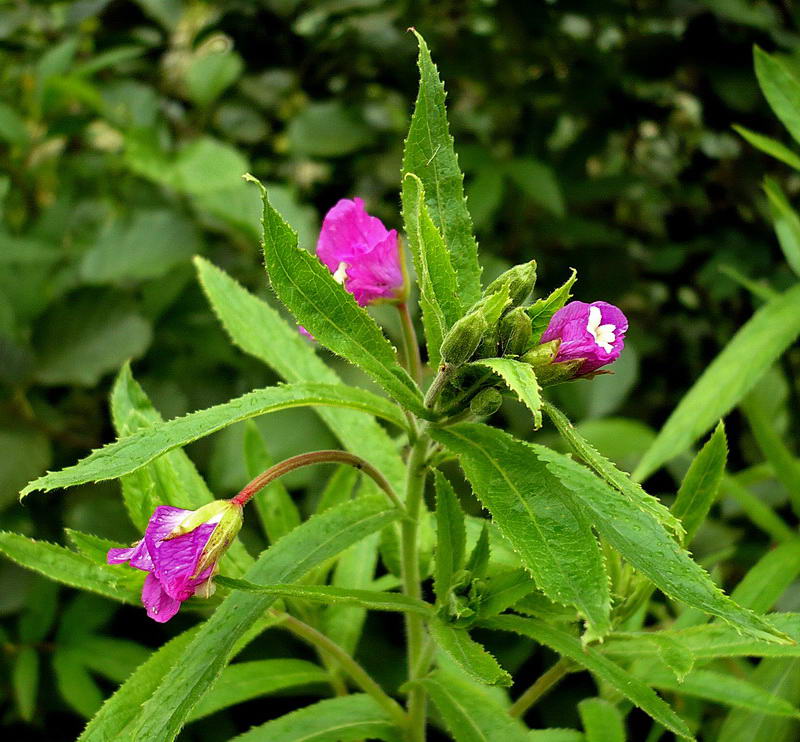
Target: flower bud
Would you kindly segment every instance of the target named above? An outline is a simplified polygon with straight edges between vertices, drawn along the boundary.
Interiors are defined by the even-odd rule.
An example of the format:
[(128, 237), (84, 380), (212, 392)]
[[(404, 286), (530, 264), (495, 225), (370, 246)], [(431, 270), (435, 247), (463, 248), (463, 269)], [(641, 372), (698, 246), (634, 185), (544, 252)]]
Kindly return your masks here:
[(504, 355), (521, 355), (526, 349), (531, 340), (532, 332), (532, 327), (530, 318), (521, 306), (510, 311), (500, 320), (499, 327), (500, 344)]
[(536, 261), (530, 261), (515, 266), (503, 273), (486, 288), (485, 295), (489, 296), (507, 287), (512, 305), (516, 307), (522, 305), (528, 298), (533, 290), (536, 280)]
[(240, 531), (243, 521), (243, 506), (228, 500), (224, 502), (228, 505), (202, 551), (196, 569), (194, 577), (196, 577), (209, 567), (215, 565), (229, 547)]
[(474, 354), (488, 328), (488, 324), (480, 311), (475, 311), (463, 317), (454, 324), (443, 340), (440, 351), (443, 362), (458, 366), (468, 361)]
[(554, 363), (549, 364), (536, 369), (537, 380), (541, 386), (550, 386), (574, 379), (579, 375), (579, 371), (586, 359), (579, 358), (571, 361)]
[(521, 356), (520, 360), (532, 366), (536, 369), (549, 364), (555, 360), (561, 342), (559, 338), (558, 339), (535, 346)]
[(470, 402), (470, 411), (477, 416), (487, 416), (492, 414), (498, 410), (502, 402), (502, 395), (496, 388), (490, 387), (480, 391), (474, 396)]

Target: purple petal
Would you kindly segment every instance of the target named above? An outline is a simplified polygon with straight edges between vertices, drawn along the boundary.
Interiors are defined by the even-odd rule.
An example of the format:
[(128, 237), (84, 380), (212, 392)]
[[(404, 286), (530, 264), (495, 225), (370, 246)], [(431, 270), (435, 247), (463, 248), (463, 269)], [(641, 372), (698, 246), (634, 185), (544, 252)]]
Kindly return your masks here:
[(164, 590), (171, 596), (179, 600), (184, 600), (192, 595), (197, 584), (203, 581), (203, 574), (193, 579), (202, 551), (216, 527), (216, 523), (207, 523), (199, 526), (190, 532), (166, 541), (151, 542), (148, 534), (148, 547), (153, 558), (154, 566), (153, 572), (161, 583)]
[(147, 577), (144, 583), (142, 594), (142, 601), (147, 611), (147, 615), (154, 620), (158, 622), (163, 623), (172, 618), (177, 612), (182, 601), (168, 595), (155, 575), (151, 573)]
[(153, 563), (144, 538), (130, 548), (115, 548), (108, 550), (107, 559), (108, 564), (120, 564), (128, 561), (132, 567), (145, 571), (151, 571), (153, 568)]

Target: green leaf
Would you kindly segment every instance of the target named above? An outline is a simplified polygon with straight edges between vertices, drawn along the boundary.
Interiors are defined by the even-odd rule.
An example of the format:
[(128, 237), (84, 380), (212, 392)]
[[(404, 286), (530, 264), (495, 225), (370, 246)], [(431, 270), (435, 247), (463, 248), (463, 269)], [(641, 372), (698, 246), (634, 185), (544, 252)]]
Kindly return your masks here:
[(789, 131), (795, 141), (800, 142), (800, 81), (789, 67), (779, 56), (768, 54), (755, 45), (754, 52), (755, 71), (759, 84), (773, 111)]
[(292, 117), (287, 128), (287, 135), (291, 151), (298, 156), (332, 158), (356, 152), (372, 144), (375, 138), (374, 132), (352, 106), (348, 106), (339, 100), (312, 102)]
[(215, 578), (219, 585), (235, 590), (330, 604), (343, 604), (356, 605), (372, 610), (403, 612), (411, 612), (427, 616), (433, 614), (430, 605), (419, 600), (397, 593), (347, 588), (328, 585), (269, 585), (255, 584), (250, 581), (221, 577)]
[(29, 722), (33, 719), (36, 709), (36, 701), (39, 685), (39, 655), (35, 648), (28, 646), (20, 647), (18, 654), (13, 662), (13, 667), (11, 677), (15, 701), (18, 713), (22, 719)]
[(244, 68), (243, 62), (240, 56), (234, 52), (226, 51), (208, 53), (193, 59), (186, 73), (187, 89), (192, 100), (202, 108), (206, 107), (239, 78)]
[(618, 709), (613, 705), (604, 699), (595, 697), (583, 700), (578, 705), (578, 709), (584, 729), (587, 742), (625, 742), (626, 736), (623, 718)]
[(685, 531), (683, 543), (689, 544), (706, 517), (717, 496), (726, 468), (728, 448), (724, 425), (720, 422), (711, 437), (694, 459), (682, 482), (675, 501), (671, 509), (672, 514), (681, 520)]
[(571, 296), (571, 289), (577, 279), (577, 273), (573, 268), (571, 275), (563, 285), (556, 289), (549, 295), (532, 303), (526, 310), (532, 321), (532, 343), (537, 344), (546, 329), (554, 313), (563, 307)]
[(78, 742), (110, 742), (114, 740), (122, 739), (121, 734), (125, 727), (139, 711), (142, 705), (158, 686), (166, 668), (179, 661), (183, 653), (200, 630), (199, 626), (177, 636), (154, 652), (103, 705), (89, 723), (80, 737)]
[(464, 196), (462, 175), (449, 130), (445, 106), (445, 91), (424, 39), (412, 29), (419, 42), (418, 66), (420, 71), (419, 92), (404, 149), (403, 174), (413, 173), (422, 181), (430, 217), (440, 231), (449, 252), (458, 283), (458, 293), (466, 307), (481, 299), (481, 270), (478, 260), (477, 243), (473, 235), (472, 224)]
[(66, 641), (78, 660), (88, 669), (101, 675), (116, 683), (122, 683), (130, 677), (137, 667), (147, 660), (152, 651), (132, 641), (111, 637), (90, 635), (66, 637)]
[(527, 742), (586, 742), (586, 737), (581, 733), (576, 730), (561, 728), (549, 728), (551, 729), (535, 730), (530, 731), (527, 738)]
[(585, 646), (576, 638), (567, 633), (536, 619), (513, 616), (499, 616), (484, 623), (489, 628), (514, 632), (530, 638), (550, 648), (585, 668), (615, 688), (625, 697), (648, 714), (656, 721), (677, 735), (690, 740), (694, 739), (684, 721), (657, 695), (646, 685), (591, 646)]
[(437, 541), (435, 555), (434, 584), (438, 604), (446, 604), (449, 592), (453, 585), (454, 575), (464, 567), (466, 535), (464, 516), (459, 501), (450, 483), (442, 473), (435, 470)]
[[(764, 190), (767, 195), (774, 226), (778, 240), (787, 262), (796, 275), (800, 276), (800, 217), (791, 205), (779, 184), (768, 176), (764, 178)], [(798, 168), (800, 171), (800, 157), (798, 157)]]
[(536, 591), (536, 585), (526, 570), (522, 569), (504, 571), (490, 580), (482, 595), (479, 611), (480, 618), (488, 618), (498, 614), (515, 605), (518, 601)]
[(425, 201), (425, 191), (419, 178), (414, 173), (407, 173), (403, 180), (402, 200), (405, 229), (413, 257), (420, 290), (419, 304), (421, 308), (430, 365), (435, 369), (440, 362), (439, 350), (443, 339), (452, 325), (464, 314), (458, 291), (457, 278), (441, 234), (431, 219)]
[(516, 394), (520, 402), (526, 405), (533, 415), (535, 430), (542, 426), (542, 408), (541, 389), (538, 383), (535, 372), (530, 365), (511, 358), (489, 358), (476, 361), (474, 365), (487, 367), (503, 379), (510, 390)]
[(654, 442), (645, 454), (632, 476), (640, 482), (662, 465), (684, 451), (743, 398), (773, 363), (800, 334), (800, 283), (766, 303), (740, 329), (724, 349), (706, 369), (670, 416)]
[(0, 103), (0, 139), (6, 142), (10, 145), (14, 145), (20, 147), (25, 147), (29, 140), (29, 134), (27, 128), (26, 122), (14, 108), (4, 103)]
[[(237, 641), (249, 628), (276, 600), (278, 596), (235, 592), (230, 594), (201, 629), (173, 666), (162, 666), (162, 681), (119, 738), (123, 742), (155, 738), (167, 742), (175, 738), (192, 709), (211, 688), (231, 655)], [(386, 506), (384, 498), (373, 496), (350, 501), (310, 518), (266, 551), (246, 574), (244, 579), (257, 584), (294, 583), (316, 566), (335, 556), (352, 544), (385, 527), (398, 518), (398, 510)]]
[(495, 699), (454, 673), (437, 671), (419, 682), (427, 690), (443, 719), (448, 730), (456, 742), (525, 742), (527, 735), (522, 725), (509, 716), (506, 710), (497, 704)]
[(575, 502), (583, 508), (602, 537), (628, 560), (632, 566), (644, 574), (669, 597), (719, 617), (752, 636), (767, 640), (785, 642), (784, 635), (763, 618), (740, 606), (723, 593), (708, 575), (653, 517), (618, 495), (588, 470), (567, 457), (537, 445), (530, 447), (541, 460), (547, 463), (547, 469), (574, 498)]
[[(202, 286), (215, 312), (234, 343), (247, 353), (261, 360), (289, 382), (319, 382), (331, 384), (341, 383), (340, 378), (315, 352), (309, 343), (301, 337), (296, 328), (287, 322), (271, 307), (248, 292), (221, 270), (198, 257), (195, 262)], [(316, 412), (347, 449), (368, 461), (385, 475), (396, 491), (401, 491), (405, 481), (405, 469), (395, 444), (380, 425), (372, 418), (351, 410), (323, 407)]]
[(531, 158), (516, 158), (506, 164), (505, 169), (507, 174), (522, 191), (535, 203), (559, 218), (564, 216), (565, 210), (564, 198), (559, 184), (551, 167)]
[[(266, 486), (252, 502), (270, 542), (274, 543), (299, 525), (302, 520), (300, 513), (290, 494), (280, 479), (275, 479)], [(254, 420), (248, 420), (244, 431), (244, 445), (245, 461), (248, 475), (252, 480), (275, 463), (269, 455), (264, 439)]]
[[(797, 720), (767, 715), (754, 711), (733, 708), (720, 728), (718, 739), (727, 742), (794, 742), (798, 737), (800, 726)], [(791, 659), (772, 659), (762, 661), (751, 677), (752, 682), (763, 689), (767, 694), (781, 698), (795, 705), (800, 701), (800, 661)]]
[(386, 400), (364, 390), (348, 386), (310, 383), (270, 387), (254, 391), (228, 402), (183, 416), (153, 427), (142, 429), (94, 451), (76, 464), (57, 472), (48, 473), (28, 485), (23, 491), (23, 495), (36, 490), (49, 491), (53, 489), (94, 481), (113, 479), (135, 471), (161, 455), (228, 426), (259, 415), (300, 406), (326, 405), (350, 408), (371, 414), (376, 412), (392, 418), (397, 424), (403, 421), (400, 411)]
[(512, 678), (497, 662), (493, 656), (481, 645), (472, 639), (466, 630), (449, 625), (437, 618), (433, 618), (429, 624), (430, 635), (439, 647), (468, 675), (479, 682), (489, 685), (499, 685), (508, 686), (512, 684)]
[(236, 663), (230, 665), (223, 670), (213, 690), (203, 698), (190, 715), (188, 721), (193, 721), (214, 713), (222, 709), (242, 703), (249, 700), (281, 691), (329, 682), (329, 674), (318, 666), (308, 661), (296, 659), (270, 659)]
[(766, 552), (762, 558), (751, 568), (732, 593), (732, 598), (744, 606), (758, 612), (765, 612), (772, 608), (775, 603), (800, 573), (800, 539), (796, 538), (791, 541), (785, 542)]
[(72, 647), (58, 647), (53, 656), (53, 668), (57, 687), (62, 698), (80, 715), (88, 719), (92, 717), (101, 706), (103, 701), (103, 694), (81, 660), (80, 656)]
[(477, 424), (461, 423), (432, 433), (434, 438), (460, 456), (462, 466), (478, 498), (490, 512), (494, 522), (519, 556), (541, 590), (553, 600), (576, 608), (586, 619), (594, 634), (601, 635), (609, 630), (610, 594), (603, 559), (589, 522), (578, 509), (570, 506), (569, 495), (551, 476), (527, 445), (496, 429)]
[(38, 572), (53, 580), (69, 586), (94, 592), (109, 598), (127, 603), (138, 604), (144, 574), (133, 570), (123, 571), (108, 565), (95, 563), (84, 557), (70, 550), (52, 543), (30, 539), (19, 534), (8, 532), (0, 532), (0, 552), (13, 561), (24, 567)]
[(402, 736), (378, 704), (367, 695), (355, 694), (336, 698), (324, 700), (253, 728), (247, 732), (232, 739), (231, 742), (348, 742), (367, 739), (400, 742)]
[(800, 171), (800, 156), (792, 150), (776, 140), (748, 129), (739, 125), (734, 125), (732, 128), (754, 147), (791, 166)]
[(663, 526), (679, 537), (683, 536), (684, 530), (679, 520), (663, 505), (654, 497), (650, 495), (626, 473), (618, 469), (615, 465), (596, 450), (576, 429), (563, 413), (551, 404), (544, 402), (543, 407), (560, 434), (578, 456), (601, 478), (620, 493), (632, 504), (642, 511), (650, 515)]
[(395, 350), (372, 318), (334, 278), (318, 258), (297, 246), (297, 235), (270, 204), (265, 187), (254, 179), (261, 191), (264, 206), (262, 223), (264, 231), (263, 246), (266, 266), (270, 281), (277, 296), (292, 312), (300, 323), (321, 343), (348, 361), (359, 366), (400, 403), (416, 414), (425, 417), (430, 413), (423, 406), (421, 393), (409, 375), (399, 364)]
[(752, 710), (766, 715), (785, 716), (800, 718), (800, 711), (791, 703), (763, 689), (749, 681), (729, 674), (703, 669), (693, 671), (682, 681), (677, 681), (671, 673), (662, 672), (649, 667), (642, 675), (642, 679), (648, 684), (659, 689), (694, 697), (730, 706)]

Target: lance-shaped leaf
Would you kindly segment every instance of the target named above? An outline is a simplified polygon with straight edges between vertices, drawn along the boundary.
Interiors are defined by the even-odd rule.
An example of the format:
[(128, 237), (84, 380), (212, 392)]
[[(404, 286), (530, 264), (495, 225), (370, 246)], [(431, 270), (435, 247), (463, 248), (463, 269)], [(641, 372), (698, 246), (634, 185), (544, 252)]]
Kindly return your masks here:
[[(233, 279), (217, 267), (198, 257), (195, 262), (201, 284), (215, 313), (233, 342), (245, 352), (264, 362), (288, 382), (314, 382), (337, 384), (342, 381), (334, 370), (315, 352), (310, 343), (299, 335), (296, 327), (288, 322), (273, 308), (247, 291)], [(381, 425), (370, 417), (348, 409), (321, 407), (314, 410), (347, 449), (368, 461), (383, 474), (397, 491), (401, 490), (405, 480), (405, 468), (394, 443)]]
[(346, 360), (359, 366), (404, 407), (423, 417), (428, 415), (422, 403), (421, 393), (409, 375), (399, 364), (395, 350), (372, 318), (338, 282), (317, 257), (298, 247), (297, 235), (270, 204), (266, 190), (260, 182), (254, 180), (260, 188), (263, 201), (263, 247), (266, 267), (271, 284), (276, 294), (302, 325), (321, 343)]
[(629, 474), (621, 471), (609, 460), (597, 451), (576, 429), (564, 414), (551, 404), (544, 402), (543, 408), (554, 424), (560, 434), (578, 456), (603, 479), (617, 490), (633, 504), (648, 513), (679, 537), (683, 536), (684, 530), (679, 520), (663, 505), (654, 497), (645, 492), (642, 487), (631, 479)]
[(466, 673), (475, 680), (486, 685), (502, 685), (507, 686), (512, 684), (511, 676), (501, 667), (493, 656), (481, 645), (471, 638), (468, 632), (464, 629), (451, 626), (437, 618), (433, 618), (429, 624), (429, 628), (431, 636), (438, 646)]
[(268, 722), (232, 739), (231, 742), (348, 742), (367, 739), (389, 742), (400, 742), (401, 734), (378, 704), (371, 697), (361, 694), (354, 694), (346, 696), (324, 700)]
[(572, 268), (572, 273), (564, 284), (556, 289), (549, 295), (532, 303), (526, 310), (532, 322), (532, 341), (537, 344), (548, 325), (553, 314), (564, 306), (571, 296), (571, 289), (577, 279), (577, 272)]
[(795, 141), (800, 142), (800, 80), (790, 67), (779, 56), (766, 53), (756, 45), (754, 49), (754, 58), (756, 75), (760, 86), (772, 109), (789, 131)]
[(515, 632), (549, 647), (563, 656), (572, 660), (615, 688), (625, 697), (648, 714), (655, 720), (677, 735), (690, 740), (694, 739), (685, 722), (651, 688), (592, 647), (582, 645), (578, 639), (563, 631), (536, 619), (513, 616), (499, 616), (485, 622), (485, 626), (495, 629)]
[(572, 605), (585, 617), (594, 634), (601, 635), (608, 631), (610, 603), (609, 584), (601, 553), (588, 520), (572, 503), (569, 495), (525, 444), (496, 429), (481, 424), (461, 423), (432, 433), (435, 439), (456, 453), (477, 497), (490, 512), (493, 520), (532, 575), (540, 589), (552, 599), (565, 605)]
[[(764, 190), (768, 198), (775, 231), (787, 262), (797, 276), (800, 276), (800, 217), (797, 212), (792, 206), (778, 182), (766, 176), (764, 180)], [(796, 167), (800, 170), (800, 157), (794, 156), (797, 161)]]
[(778, 141), (766, 136), (750, 130), (743, 126), (735, 125), (731, 127), (753, 146), (762, 151), (800, 171), (800, 157), (797, 153)]
[(430, 217), (425, 201), (425, 192), (421, 181), (414, 173), (404, 175), (402, 195), (404, 224), (413, 257), (420, 290), (420, 305), (431, 367), (438, 367), (440, 360), (439, 350), (443, 339), (450, 327), (464, 314), (458, 291), (457, 277), (453, 269), (447, 249), (440, 233)]
[(583, 700), (577, 705), (586, 736), (586, 742), (625, 742), (626, 738), (623, 718), (618, 709), (612, 704), (604, 699), (595, 697)]
[(720, 422), (712, 436), (695, 458), (683, 480), (676, 499), (670, 511), (682, 521), (685, 532), (683, 543), (689, 544), (706, 517), (717, 496), (725, 471), (727, 459), (727, 441), (723, 424)]
[(196, 706), (188, 720), (192, 721), (214, 713), (220, 710), (252, 699), (293, 688), (329, 683), (330, 675), (325, 670), (308, 661), (296, 659), (269, 659), (235, 663), (225, 668), (212, 691)]
[(742, 605), (756, 611), (763, 612), (768, 611), (800, 574), (800, 538), (795, 538), (766, 552), (748, 572), (732, 593), (732, 597)]
[(527, 732), (522, 724), (508, 715), (507, 711), (497, 703), (495, 698), (453, 672), (437, 671), (419, 682), (428, 691), (448, 730), (456, 742), (527, 742)]
[(534, 370), (530, 365), (514, 359), (505, 357), (482, 359), (474, 364), (487, 367), (503, 379), (508, 388), (517, 395), (520, 402), (524, 403), (533, 414), (534, 422), (534, 428), (539, 429), (542, 423), (542, 407), (541, 390)]
[(572, 496), (575, 503), (583, 508), (602, 537), (669, 597), (719, 617), (752, 636), (767, 640), (784, 642), (788, 639), (764, 618), (739, 605), (721, 591), (709, 576), (652, 516), (622, 497), (587, 469), (570, 458), (539, 445), (530, 445), (531, 451), (546, 464), (555, 481), (559, 482)]
[(419, 44), (418, 66), (420, 71), (419, 92), (404, 149), (403, 174), (414, 173), (422, 183), (430, 216), (439, 230), (449, 251), (452, 264), (457, 278), (459, 295), (467, 307), (480, 300), (481, 288), (477, 243), (473, 234), (472, 221), (467, 208), (463, 187), (463, 175), (460, 170), (449, 130), (445, 106), (445, 90), (424, 39), (414, 30)]
[(23, 567), (39, 572), (50, 579), (75, 588), (91, 591), (112, 599), (134, 604), (139, 603), (143, 573), (130, 571), (120, 575), (120, 570), (105, 564), (98, 564), (88, 558), (56, 544), (30, 539), (20, 534), (8, 532), (0, 532), (0, 553)]
[(712, 362), (677, 406), (640, 462), (632, 476), (641, 482), (665, 463), (684, 451), (741, 400), (774, 362), (800, 334), (800, 283), (767, 302), (740, 329), (720, 354)]
[(26, 486), (23, 495), (36, 490), (48, 491), (56, 488), (117, 478), (135, 471), (161, 455), (228, 426), (260, 415), (300, 406), (323, 405), (343, 407), (368, 413), (391, 417), (396, 424), (405, 423), (399, 409), (383, 398), (361, 389), (339, 385), (305, 383), (307, 384), (284, 385), (257, 390), (225, 403), (180, 417), (151, 428), (145, 428), (94, 451), (76, 464), (59, 471), (46, 474)]
[[(175, 738), (195, 705), (211, 688), (233, 652), (236, 643), (276, 600), (278, 596), (237, 592), (230, 594), (198, 633), (175, 665), (163, 667), (162, 682), (120, 736), (120, 740), (158, 739), (167, 742)], [(246, 579), (257, 584), (294, 583), (316, 566), (335, 556), (355, 542), (383, 528), (398, 517), (398, 509), (387, 507), (383, 498), (370, 496), (348, 502), (312, 517), (267, 550), (245, 575)]]
[(266, 585), (256, 584), (246, 580), (218, 577), (217, 583), (233, 590), (332, 604), (346, 604), (359, 606), (372, 610), (396, 612), (410, 612), (428, 616), (432, 615), (432, 609), (430, 605), (422, 601), (397, 593), (339, 587), (328, 585)]
[[(195, 510), (212, 501), (214, 497), (192, 461), (183, 450), (174, 449), (145, 466), (121, 479), (123, 500), (133, 523), (140, 531), (144, 531), (151, 516), (157, 506), (168, 505), (189, 510)], [(147, 431), (164, 423), (162, 417), (138, 382), (133, 377), (130, 364), (126, 363), (118, 374), (111, 392), (110, 404), (113, 423), (119, 439), (137, 433), (147, 435)], [(237, 536), (223, 557), (222, 568), (226, 574), (240, 575), (254, 562)], [(104, 553), (100, 562), (105, 563)]]
[(449, 481), (437, 469), (435, 473), (437, 541), (435, 554), (436, 560), (434, 572), (434, 581), (437, 603), (446, 605), (448, 594), (453, 584), (454, 575), (464, 567), (466, 535), (464, 515), (456, 495)]

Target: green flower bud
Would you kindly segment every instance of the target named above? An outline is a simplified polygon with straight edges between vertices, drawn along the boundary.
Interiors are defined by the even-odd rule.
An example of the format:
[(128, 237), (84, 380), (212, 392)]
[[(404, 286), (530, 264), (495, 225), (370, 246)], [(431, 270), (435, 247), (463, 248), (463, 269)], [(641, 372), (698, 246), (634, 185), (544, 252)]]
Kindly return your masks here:
[(502, 402), (502, 395), (496, 388), (490, 387), (480, 391), (474, 396), (470, 402), (470, 411), (477, 416), (487, 416), (492, 414), (498, 410)]
[(532, 327), (530, 318), (521, 306), (510, 311), (500, 320), (499, 327), (500, 344), (504, 355), (520, 355), (525, 351), (530, 342), (532, 334)]
[(507, 287), (512, 305), (516, 307), (522, 305), (529, 297), (534, 287), (536, 280), (536, 261), (530, 261), (526, 263), (514, 266), (496, 279), (486, 288), (485, 295), (489, 296)]
[(487, 323), (481, 312), (477, 311), (469, 314), (457, 321), (452, 327), (443, 340), (440, 351), (442, 359), (446, 364), (459, 365), (468, 361), (474, 354), (488, 328)]
[(485, 334), (475, 354), (476, 358), (493, 358), (498, 356), (499, 335), (496, 327), (493, 327)]
[(243, 506), (228, 500), (222, 501), (226, 506), (217, 525), (206, 544), (202, 552), (196, 568), (196, 575), (200, 575), (203, 571), (220, 559), (236, 537), (240, 530), (243, 522)]
[(175, 527), (164, 540), (169, 540), (181, 535), (188, 533), (196, 529), (200, 525), (216, 520), (219, 515), (227, 511), (230, 507), (230, 501), (226, 500), (215, 500), (207, 504), (192, 512)]
[(585, 359), (581, 358), (565, 362), (555, 363), (549, 364), (536, 369), (537, 379), (542, 386), (550, 386), (567, 381), (571, 380), (576, 377), (578, 371), (585, 361)]
[(557, 355), (561, 340), (557, 339), (552, 341), (535, 346), (521, 356), (520, 360), (532, 366), (537, 369), (543, 366), (551, 364)]

